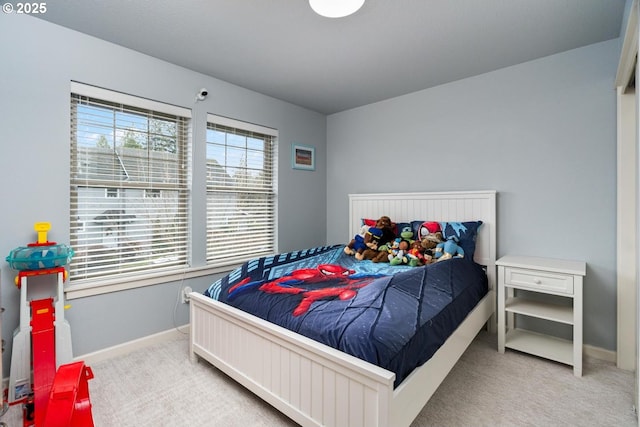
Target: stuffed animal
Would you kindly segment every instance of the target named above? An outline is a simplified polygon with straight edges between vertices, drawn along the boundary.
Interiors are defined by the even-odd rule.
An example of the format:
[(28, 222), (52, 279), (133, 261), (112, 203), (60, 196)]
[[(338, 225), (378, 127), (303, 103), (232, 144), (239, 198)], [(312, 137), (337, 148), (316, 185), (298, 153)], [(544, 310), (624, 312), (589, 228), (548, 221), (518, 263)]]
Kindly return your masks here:
[(409, 258), (407, 257), (407, 253), (410, 247), (410, 244), (408, 240), (400, 239), (396, 239), (393, 246), (390, 248), (388, 257), (390, 265), (395, 265), (406, 264), (409, 262)]
[(356, 259), (361, 260), (363, 259), (363, 252), (368, 249), (372, 249), (377, 250), (381, 236), (382, 238), (383, 232), (381, 229), (374, 227), (369, 227), (364, 236), (356, 235), (349, 244), (345, 247), (344, 252), (350, 255), (354, 255)]
[(358, 234), (355, 235), (353, 239), (349, 242), (347, 246), (345, 246), (344, 251), (347, 255), (353, 255), (366, 249), (365, 238), (367, 233), (371, 227), (369, 225), (363, 224)]
[(387, 244), (379, 246), (377, 250), (370, 249), (366, 250), (363, 254), (363, 258), (370, 260), (375, 263), (383, 262), (385, 263), (389, 261), (388, 256), (389, 253), (388, 248)]
[(464, 223), (456, 222), (441, 223), (441, 227), (445, 242), (435, 249), (439, 252), (435, 254), (439, 261), (443, 259), (449, 259), (455, 257), (464, 257), (464, 249), (459, 244), (461, 236), (467, 231), (467, 227)]
[(438, 232), (430, 233), (423, 237), (420, 242), (422, 247), (424, 251), (425, 256), (433, 256), (435, 251), (434, 251), (438, 244), (444, 242), (444, 239), (441, 232), (439, 230)]
[(395, 225), (388, 216), (381, 216), (376, 222), (376, 227), (379, 228), (383, 231), (382, 236), (379, 241), (379, 244), (382, 245), (388, 244), (393, 241), (396, 237), (394, 229)]
[[(376, 222), (373, 227), (382, 230), (382, 234), (379, 240), (379, 246), (390, 242), (395, 238), (395, 234), (393, 230), (394, 225), (393, 224), (388, 216), (381, 216)], [(364, 240), (370, 227), (365, 224), (362, 227), (359, 234), (355, 235), (354, 237), (345, 248), (344, 252), (349, 255), (355, 255), (356, 253), (360, 253), (366, 249)]]
[(464, 256), (464, 250), (459, 246), (457, 242), (458, 240), (456, 236), (452, 236), (444, 242), (440, 243), (436, 246), (434, 258), (435, 257), (437, 261), (440, 261), (456, 257), (463, 258)]
[(364, 225), (359, 234), (354, 237), (344, 249), (344, 252), (349, 255), (354, 255), (359, 260), (369, 259), (378, 262), (382, 261), (382, 255), (386, 259), (388, 252), (384, 246), (395, 239), (394, 225), (388, 216), (382, 216), (376, 221), (375, 226), (368, 227), (366, 230)]
[(407, 226), (402, 229), (400, 233), (399, 238), (409, 241), (411, 244), (414, 240), (414, 234), (412, 228), (409, 226)]
[(430, 254), (425, 257), (424, 250), (420, 241), (416, 240), (411, 243), (409, 251), (407, 252), (407, 256), (409, 260), (409, 265), (414, 267), (424, 265), (429, 263), (432, 258)]
[(383, 235), (383, 231), (376, 227), (370, 227), (365, 236), (364, 243), (366, 247), (363, 251), (355, 254), (355, 258), (359, 260), (364, 260), (364, 251), (370, 250), (377, 251), (380, 244), (380, 240)]
[(387, 260), (393, 265), (408, 264), (411, 258), (407, 256), (411, 245), (414, 242), (413, 237), (413, 231), (410, 226), (406, 226), (401, 231), (399, 237), (395, 238), (389, 247), (388, 250)]
[(440, 223), (433, 221), (428, 221), (421, 224), (418, 228), (417, 236), (417, 240), (421, 240), (431, 234), (442, 231)]
[(384, 245), (376, 249), (366, 249), (362, 254), (362, 260), (370, 260), (375, 263), (382, 262), (387, 262), (386, 254), (387, 256), (386, 245)]
[(348, 244), (344, 249), (344, 253), (348, 255), (354, 255), (360, 251), (364, 251), (366, 248), (364, 241), (364, 235), (357, 234)]

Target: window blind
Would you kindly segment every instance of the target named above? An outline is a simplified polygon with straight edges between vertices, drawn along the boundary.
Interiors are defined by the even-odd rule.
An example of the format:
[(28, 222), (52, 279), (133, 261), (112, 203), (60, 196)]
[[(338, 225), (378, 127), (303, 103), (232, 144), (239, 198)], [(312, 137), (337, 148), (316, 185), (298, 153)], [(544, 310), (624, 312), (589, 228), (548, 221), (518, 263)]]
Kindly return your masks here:
[(173, 106), (89, 86), (73, 84), (71, 98), (71, 142), (70, 237), (75, 256), (69, 267), (71, 283), (124, 274), (142, 276), (146, 273), (157, 273), (160, 269), (178, 270), (188, 265), (189, 241), (190, 153), (190, 111)]
[(222, 265), (233, 264), (260, 256), (274, 253), (276, 234), (275, 150), (277, 135), (275, 130), (209, 114), (206, 133), (207, 231), (207, 260), (209, 264)]

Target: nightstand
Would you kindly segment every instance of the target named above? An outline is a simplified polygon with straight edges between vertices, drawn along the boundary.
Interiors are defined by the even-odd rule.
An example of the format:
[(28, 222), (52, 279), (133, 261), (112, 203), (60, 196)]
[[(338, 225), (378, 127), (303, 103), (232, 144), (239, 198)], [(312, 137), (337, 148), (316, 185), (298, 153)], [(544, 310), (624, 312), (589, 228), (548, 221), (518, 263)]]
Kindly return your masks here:
[[(582, 376), (583, 316), (583, 279), (586, 274), (586, 262), (522, 256), (504, 256), (495, 263), (498, 267), (498, 351), (503, 354), (506, 347), (573, 366), (574, 376)], [(515, 327), (515, 314), (571, 325), (573, 330), (573, 340), (568, 340), (526, 330)], [(569, 300), (569, 304), (554, 303), (526, 297), (522, 291), (516, 295), (515, 290), (523, 290), (532, 293), (548, 294), (558, 296), (560, 301), (565, 298)]]

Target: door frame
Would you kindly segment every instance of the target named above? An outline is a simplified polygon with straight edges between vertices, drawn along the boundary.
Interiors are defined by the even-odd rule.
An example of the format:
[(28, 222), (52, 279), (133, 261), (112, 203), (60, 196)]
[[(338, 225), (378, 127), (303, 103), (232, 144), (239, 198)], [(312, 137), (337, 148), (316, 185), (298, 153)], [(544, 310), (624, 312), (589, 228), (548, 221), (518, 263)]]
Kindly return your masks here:
[(640, 293), (637, 286), (640, 281), (638, 268), (640, 264), (638, 240), (640, 242), (640, 209), (638, 208), (640, 183), (638, 171), (640, 162), (639, 155), (638, 140), (640, 120), (637, 115), (640, 111), (639, 102), (634, 85), (633, 89), (629, 89), (629, 83), (633, 77), (638, 82), (637, 64), (638, 60), (639, 19), (638, 0), (633, 0), (628, 16), (615, 83), (617, 95), (617, 242), (617, 364), (618, 368), (636, 371), (634, 402), (636, 408), (640, 408), (638, 388), (640, 381), (640, 374), (638, 368), (640, 364), (640, 338), (638, 332), (640, 321)]

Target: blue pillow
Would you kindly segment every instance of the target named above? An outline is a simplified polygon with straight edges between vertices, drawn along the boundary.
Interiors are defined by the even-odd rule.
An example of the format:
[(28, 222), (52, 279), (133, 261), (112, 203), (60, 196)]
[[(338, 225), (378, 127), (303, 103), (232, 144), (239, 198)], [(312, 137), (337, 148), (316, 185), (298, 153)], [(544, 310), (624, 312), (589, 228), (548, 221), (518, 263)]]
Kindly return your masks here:
[(473, 260), (476, 244), (477, 232), (483, 221), (470, 221), (468, 222), (442, 222), (440, 223), (443, 235), (445, 240), (453, 236), (457, 239), (457, 243), (464, 251), (464, 258)]
[(420, 238), (419, 233), (419, 229), (421, 225), (426, 221), (423, 220), (414, 220), (410, 223), (414, 236), (414, 240), (419, 240)]

